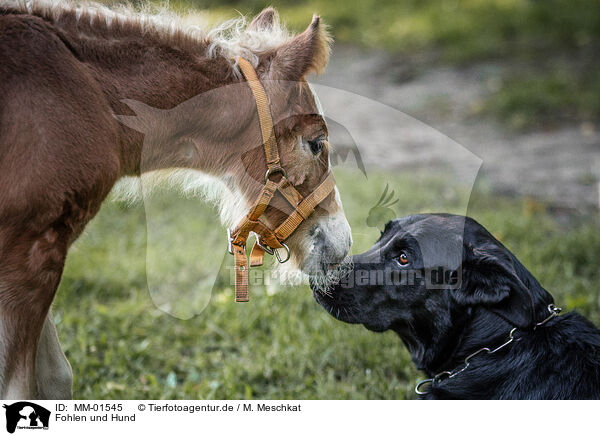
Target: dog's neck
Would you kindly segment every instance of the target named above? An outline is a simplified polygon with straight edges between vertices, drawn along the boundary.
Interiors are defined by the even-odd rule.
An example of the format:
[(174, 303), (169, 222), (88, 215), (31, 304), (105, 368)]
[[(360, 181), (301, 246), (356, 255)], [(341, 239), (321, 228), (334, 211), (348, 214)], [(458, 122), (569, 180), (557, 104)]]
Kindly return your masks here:
[[(505, 394), (514, 392), (516, 384), (525, 367), (538, 368), (543, 364), (544, 355), (539, 352), (539, 348), (552, 348), (558, 330), (566, 320), (571, 318), (569, 313), (563, 317), (549, 320), (543, 327), (543, 332), (538, 329), (517, 330), (513, 341), (509, 341), (513, 327), (507, 322), (491, 312), (479, 310), (465, 332), (461, 343), (450, 364), (440, 371), (428, 373), (431, 378), (443, 371), (448, 371), (454, 377), (442, 377), (431, 385), (430, 390), (423, 398), (430, 399), (493, 399), (508, 398)], [(465, 358), (484, 348), (495, 350), (490, 353), (482, 352), (469, 359), (469, 365), (465, 368)]]
[(493, 312), (483, 308), (477, 308), (472, 311), (472, 315), (470, 319), (466, 324), (463, 331), (463, 340), (459, 348), (456, 353), (456, 364), (462, 363), (465, 357), (478, 350), (484, 347), (494, 347), (499, 345), (505, 341), (509, 333), (514, 326)]
[[(465, 367), (465, 359), (473, 353), (485, 347), (493, 349), (506, 342), (509, 333), (512, 328), (509, 323), (492, 312), (484, 309), (468, 309), (446, 334), (431, 341), (431, 347), (421, 344), (421, 348), (426, 350), (418, 359), (411, 349), (411, 354), (418, 368), (426, 373), (429, 378), (435, 378), (439, 373), (457, 374), (456, 378), (443, 377), (440, 382), (434, 382), (424, 398), (440, 399), (472, 398), (479, 395), (483, 398), (495, 398), (495, 390), (500, 381), (510, 379), (510, 369), (501, 362), (504, 356), (482, 353), (477, 356), (477, 364), (475, 368), (471, 366), (467, 369), (468, 373), (460, 373), (461, 369)], [(481, 375), (473, 376), (485, 370), (490, 365), (495, 367), (494, 374), (499, 375), (499, 380), (490, 380), (485, 385), (481, 386)]]
[(431, 377), (443, 371), (450, 371), (464, 365), (464, 359), (472, 353), (484, 347), (494, 347), (505, 341), (512, 326), (502, 318), (492, 312), (482, 308), (469, 308), (463, 311), (451, 314), (453, 319), (452, 328), (442, 331), (434, 325), (435, 321), (428, 328), (423, 329), (427, 334), (420, 334), (413, 332), (409, 340), (406, 335), (400, 334), (406, 344), (417, 367)]

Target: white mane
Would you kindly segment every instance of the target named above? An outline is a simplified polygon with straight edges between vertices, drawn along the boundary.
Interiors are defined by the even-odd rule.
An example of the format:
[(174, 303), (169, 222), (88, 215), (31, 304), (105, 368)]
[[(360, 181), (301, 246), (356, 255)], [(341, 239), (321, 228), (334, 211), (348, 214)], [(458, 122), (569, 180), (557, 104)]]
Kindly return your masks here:
[(169, 169), (146, 172), (139, 177), (123, 177), (114, 185), (111, 196), (114, 201), (135, 204), (141, 201), (146, 201), (156, 191), (164, 187), (180, 193), (186, 198), (201, 198), (205, 201), (217, 207), (222, 224), (226, 227), (231, 227), (238, 223), (245, 214), (249, 206), (240, 191), (225, 180), (191, 169)]
[(275, 49), (290, 39), (290, 35), (284, 26), (281, 25), (277, 16), (271, 28), (267, 30), (247, 30), (247, 21), (243, 15), (238, 18), (226, 21), (208, 32), (208, 38), (211, 42), (207, 52), (207, 57), (215, 57), (220, 54), (230, 59), (233, 59), (238, 56), (243, 57), (251, 62), (255, 68), (258, 63), (258, 54)]

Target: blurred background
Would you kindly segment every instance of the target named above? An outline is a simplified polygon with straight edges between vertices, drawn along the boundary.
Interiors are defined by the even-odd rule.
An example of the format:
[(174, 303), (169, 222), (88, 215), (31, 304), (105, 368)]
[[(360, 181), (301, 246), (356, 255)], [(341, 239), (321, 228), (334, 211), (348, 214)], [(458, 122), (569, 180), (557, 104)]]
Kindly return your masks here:
[[(373, 100), (408, 115), (398, 126), (384, 129), (391, 142), (356, 143), (356, 138), (381, 135), (363, 124), (364, 106), (347, 104), (335, 93), (325, 101), (325, 112), (343, 107), (348, 124), (331, 123), (331, 142), (340, 150), (358, 147), (367, 168), (368, 182), (355, 165), (338, 165), (334, 171), (356, 242), (354, 253), (367, 248), (379, 235), (377, 223), (369, 225), (369, 215), (387, 184), (394, 190), (394, 215), (439, 211), (471, 214), (506, 244), (554, 296), (559, 307), (578, 310), (600, 325), (600, 215), (600, 3), (596, 0), (361, 0), (257, 1), (172, 1), (167, 7), (207, 25), (243, 15), (252, 16), (268, 5), (275, 6), (291, 31), (306, 29), (313, 13), (321, 14), (336, 41), (326, 74), (311, 80), (326, 89), (336, 88)], [(69, 254), (65, 275), (54, 306), (55, 322), (75, 376), (75, 398), (218, 398), (389, 399), (413, 398), (413, 386), (419, 377), (402, 343), (393, 333), (377, 334), (335, 321), (314, 302), (307, 287), (253, 286), (250, 304), (234, 304), (224, 248), (217, 253), (194, 246), (182, 231), (192, 203), (161, 193), (159, 209), (171, 211), (159, 238), (169, 242), (178, 259), (214, 258), (221, 271), (206, 310), (188, 320), (176, 319), (157, 309), (148, 291), (146, 257), (149, 247), (147, 207), (108, 201)], [(430, 143), (434, 131), (469, 151), (467, 159), (476, 163), (471, 182), (447, 177)], [(211, 228), (213, 213), (195, 213), (194, 229)], [(160, 254), (169, 257), (169, 245), (164, 243)]]

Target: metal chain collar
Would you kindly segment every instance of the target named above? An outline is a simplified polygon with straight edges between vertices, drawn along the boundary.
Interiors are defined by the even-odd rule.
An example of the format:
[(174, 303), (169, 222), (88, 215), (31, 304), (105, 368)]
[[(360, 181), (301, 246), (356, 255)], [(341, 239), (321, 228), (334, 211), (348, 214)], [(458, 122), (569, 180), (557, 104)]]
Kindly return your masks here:
[[(419, 395), (424, 395), (430, 392), (421, 390), (421, 387), (428, 384), (432, 385), (446, 378), (450, 379), (455, 377), (464, 371), (469, 367), (471, 359), (482, 353), (493, 354), (507, 346), (511, 343), (516, 341), (519, 339), (514, 337), (514, 333), (518, 330), (516, 326), (509, 331), (508, 339), (498, 347), (491, 349), (489, 347), (485, 347), (478, 350), (467, 356), (464, 360), (464, 366), (458, 370), (452, 371), (443, 371), (437, 374), (432, 378), (419, 381), (415, 387), (415, 392)], [(562, 309), (557, 307), (553, 304), (549, 304), (547, 307), (550, 313), (548, 317), (534, 326), (534, 330), (544, 325), (552, 319), (559, 315)]]

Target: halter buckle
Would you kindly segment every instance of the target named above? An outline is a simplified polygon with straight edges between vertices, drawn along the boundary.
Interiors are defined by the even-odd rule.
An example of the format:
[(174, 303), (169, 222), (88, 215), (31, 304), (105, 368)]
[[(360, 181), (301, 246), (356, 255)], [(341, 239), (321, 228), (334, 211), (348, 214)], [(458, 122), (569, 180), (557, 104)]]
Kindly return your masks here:
[(233, 249), (233, 238), (231, 235), (231, 230), (229, 229), (227, 229), (227, 240), (228, 242), (227, 249), (229, 253), (229, 254), (233, 255), (234, 254)]
[(273, 249), (267, 245), (265, 245), (261, 244), (260, 239), (260, 238), (257, 234), (256, 239), (256, 245), (263, 249), (266, 253), (270, 255), (274, 255), (275, 253), (274, 249)]

